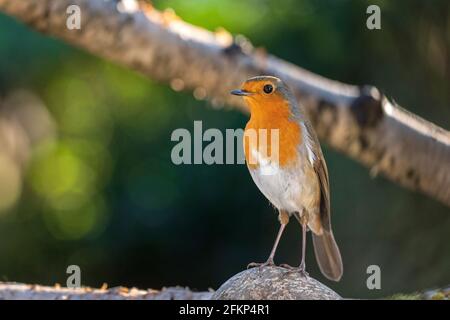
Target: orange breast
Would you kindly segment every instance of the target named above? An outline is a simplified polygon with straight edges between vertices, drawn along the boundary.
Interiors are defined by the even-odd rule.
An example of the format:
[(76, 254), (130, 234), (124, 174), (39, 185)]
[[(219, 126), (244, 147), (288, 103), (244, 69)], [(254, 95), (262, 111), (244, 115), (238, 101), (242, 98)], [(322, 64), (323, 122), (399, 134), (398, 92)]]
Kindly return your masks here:
[[(251, 117), (245, 128), (244, 143), (244, 152), (248, 166), (253, 169), (257, 168), (260, 164), (257, 159), (252, 156), (256, 151), (267, 150), (267, 155), (272, 155), (272, 152), (276, 152), (276, 146), (273, 146), (272, 135), (275, 132), (270, 129), (278, 129), (278, 139), (278, 160), (281, 167), (289, 166), (295, 164), (297, 160), (298, 147), (302, 141), (301, 127), (296, 121), (292, 121), (289, 117), (290, 113), (288, 104), (284, 102), (280, 104), (273, 104), (262, 106), (251, 106)], [(267, 134), (267, 139), (261, 136), (265, 131)], [(256, 139), (252, 138), (256, 132)]]

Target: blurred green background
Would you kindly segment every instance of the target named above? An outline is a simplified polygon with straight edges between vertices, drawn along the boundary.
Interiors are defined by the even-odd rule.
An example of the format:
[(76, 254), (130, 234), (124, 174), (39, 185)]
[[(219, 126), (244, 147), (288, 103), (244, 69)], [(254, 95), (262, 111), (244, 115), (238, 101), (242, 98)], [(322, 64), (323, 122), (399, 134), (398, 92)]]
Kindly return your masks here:
[[(82, 285), (99, 286), (103, 284), (158, 288), (164, 286), (181, 285), (200, 290), (217, 287), (252, 261), (264, 261), (267, 257), (278, 229), (277, 215), (253, 183), (244, 165), (174, 165), (170, 160), (170, 152), (175, 143), (170, 141), (171, 132), (178, 127), (193, 131), (193, 120), (203, 120), (203, 128), (243, 128), (248, 118), (237, 111), (214, 110), (207, 102), (195, 100), (190, 93), (175, 93), (169, 86), (157, 83), (50, 38), (38, 34), (0, 13), (0, 280), (43, 284), (66, 283), (66, 267), (72, 263), (82, 267)], [(269, 52), (322, 75), (348, 83), (376, 85), (401, 105), (446, 129), (450, 128), (450, 3), (446, 1), (300, 1), (288, 0), (266, 1), (176, 1), (153, 1), (158, 9), (171, 8), (186, 21), (213, 30), (218, 27), (247, 36), (255, 46), (265, 47)], [(367, 169), (325, 146), (324, 150), (330, 172), (332, 211), (335, 234), (343, 255), (345, 275), (339, 283), (328, 282), (318, 271), (310, 241), (308, 245), (307, 265), (309, 273), (347, 297), (381, 297), (450, 283), (450, 209), (424, 196), (405, 190), (382, 178), (371, 178)], [(275, 261), (293, 264), (299, 264), (301, 232), (297, 223), (290, 223)], [(382, 30), (371, 31), (366, 28), (366, 7), (377, 3), (382, 9)], [(382, 273), (382, 290), (369, 291), (366, 286), (366, 267), (372, 264), (380, 265)]]

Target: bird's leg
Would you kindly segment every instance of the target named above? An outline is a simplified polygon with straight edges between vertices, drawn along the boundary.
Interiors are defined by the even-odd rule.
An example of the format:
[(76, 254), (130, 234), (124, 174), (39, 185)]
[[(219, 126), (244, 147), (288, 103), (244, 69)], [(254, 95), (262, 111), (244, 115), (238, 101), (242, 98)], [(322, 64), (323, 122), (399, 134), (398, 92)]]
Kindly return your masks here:
[(307, 276), (309, 275), (306, 271), (305, 259), (306, 255), (306, 246), (307, 224), (307, 217), (304, 211), (303, 212), (300, 216), (297, 212), (294, 215), (302, 226), (302, 255), (301, 262), (299, 267), (293, 267), (289, 265), (285, 264), (280, 265), (280, 266), (288, 269), (291, 271), (299, 271), (302, 275)]
[[(306, 240), (307, 226), (306, 221), (302, 221), (302, 257), (301, 262), (299, 268), (301, 273), (306, 276), (308, 275), (306, 271), (305, 259), (306, 253)], [(301, 220), (305, 220), (303, 218), (303, 216)]]
[(289, 215), (286, 211), (280, 210), (279, 212), (279, 216), (280, 226), (276, 239), (270, 254), (269, 257), (265, 263), (252, 263), (248, 264), (247, 268), (258, 267), (270, 266), (274, 265), (274, 257), (280, 240), (284, 230), (289, 221)]
[(248, 264), (247, 268), (257, 267), (272, 266), (274, 265), (274, 258), (276, 250), (278, 246), (279, 241), (286, 225), (287, 224), (281, 224), (280, 227), (279, 231), (271, 252), (266, 262), (262, 263), (255, 263), (255, 262)]

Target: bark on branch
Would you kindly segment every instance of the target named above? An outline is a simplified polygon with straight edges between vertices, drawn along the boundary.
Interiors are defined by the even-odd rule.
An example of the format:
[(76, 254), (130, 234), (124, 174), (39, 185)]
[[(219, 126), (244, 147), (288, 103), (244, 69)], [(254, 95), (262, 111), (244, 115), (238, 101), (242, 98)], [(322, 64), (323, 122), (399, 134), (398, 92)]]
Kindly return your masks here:
[(156, 290), (150, 289), (146, 290), (142, 290), (135, 288), (118, 287), (109, 289), (105, 288), (101, 288), (97, 289), (88, 287), (74, 288), (61, 287), (57, 285), (52, 287), (48, 286), (22, 284), (20, 283), (4, 283), (0, 282), (0, 300), (209, 300), (213, 293), (208, 291), (202, 292), (194, 292), (187, 288), (176, 287), (164, 288), (161, 290)]
[[(161, 12), (142, 2), (111, 0), (0, 0), (0, 11), (15, 17), (35, 29), (63, 40), (101, 57), (111, 60), (142, 73), (153, 79), (170, 84), (174, 90), (192, 90), (198, 99), (208, 99), (217, 107), (227, 104), (245, 110), (241, 101), (229, 94), (230, 89), (235, 88), (244, 80), (250, 76), (265, 74), (275, 75), (283, 79), (291, 86), (299, 100), (306, 107), (320, 138), (333, 148), (360, 162), (370, 169), (372, 174), (381, 174), (405, 187), (422, 192), (450, 206), (450, 133), (439, 127), (406, 111), (384, 97), (376, 88), (368, 86), (360, 87), (345, 84), (324, 78), (268, 54), (263, 49), (254, 49), (248, 41), (237, 41), (225, 31), (210, 32), (184, 22), (171, 11)], [(80, 5), (82, 15), (81, 30), (70, 30), (66, 27), (67, 7), (73, 4)]]

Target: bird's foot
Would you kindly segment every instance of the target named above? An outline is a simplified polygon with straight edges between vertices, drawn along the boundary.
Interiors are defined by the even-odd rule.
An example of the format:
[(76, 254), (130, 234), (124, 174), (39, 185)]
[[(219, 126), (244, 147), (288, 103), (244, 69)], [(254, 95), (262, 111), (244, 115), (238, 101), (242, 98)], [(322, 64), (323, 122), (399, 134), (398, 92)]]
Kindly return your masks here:
[(290, 270), (295, 271), (299, 268), (298, 267), (294, 267), (288, 264), (280, 264), (280, 267)]
[(308, 272), (306, 272), (305, 268), (299, 267), (298, 270), (299, 268), (299, 273), (300, 273), (302, 277), (307, 278), (309, 276)]
[(308, 277), (309, 275), (306, 271), (305, 266), (301, 264), (299, 267), (294, 267), (287, 264), (281, 264), (280, 267), (282, 267), (288, 270), (287, 272), (296, 272), (300, 273), (303, 277)]
[(256, 263), (254, 262), (250, 263), (247, 265), (247, 269), (248, 269), (252, 268), (257, 267), (261, 270), (263, 267), (270, 266), (275, 266), (273, 259), (268, 259), (266, 262), (262, 263)]

